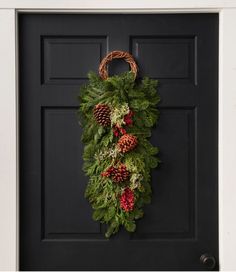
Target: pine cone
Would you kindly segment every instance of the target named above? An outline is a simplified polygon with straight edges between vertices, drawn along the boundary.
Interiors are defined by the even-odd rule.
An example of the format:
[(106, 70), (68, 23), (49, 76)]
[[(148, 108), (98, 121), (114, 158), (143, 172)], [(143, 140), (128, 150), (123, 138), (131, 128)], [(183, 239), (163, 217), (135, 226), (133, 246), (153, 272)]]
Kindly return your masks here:
[(111, 166), (105, 171), (101, 173), (101, 176), (106, 177), (111, 177), (113, 181), (118, 183), (126, 181), (129, 177), (130, 176), (130, 172), (127, 170), (125, 165), (123, 164), (121, 164), (117, 167)]
[(119, 139), (118, 144), (118, 148), (121, 153), (125, 153), (130, 151), (134, 149), (137, 145), (138, 141), (137, 142), (137, 137), (133, 135), (129, 134), (126, 134), (124, 135)]
[(134, 196), (134, 192), (129, 188), (125, 188), (125, 189), (120, 198), (120, 207), (127, 212), (132, 211), (134, 207), (134, 200), (135, 202)]
[(109, 126), (111, 123), (110, 117), (111, 111), (109, 107), (105, 104), (97, 104), (94, 108), (93, 112), (96, 122), (102, 126)]
[(117, 183), (126, 181), (129, 177), (130, 176), (130, 172), (127, 170), (125, 165), (124, 164), (120, 164), (118, 168), (115, 168), (115, 170), (112, 175), (112, 177), (113, 181), (117, 182), (119, 182)]

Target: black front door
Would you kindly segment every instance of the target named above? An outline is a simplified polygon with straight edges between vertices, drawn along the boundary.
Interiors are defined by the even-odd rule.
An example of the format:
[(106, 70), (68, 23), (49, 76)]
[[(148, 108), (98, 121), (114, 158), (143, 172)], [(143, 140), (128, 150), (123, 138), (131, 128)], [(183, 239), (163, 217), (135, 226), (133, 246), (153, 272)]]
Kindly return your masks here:
[[(19, 20), (20, 62), (20, 270), (205, 270), (209, 268), (199, 260), (204, 253), (214, 256), (218, 268), (217, 152), (218, 94), (217, 78), (218, 62), (218, 15), (212, 14), (144, 15), (92, 14), (65, 15), (61, 14), (20, 14)], [(82, 158), (81, 129), (77, 121), (76, 112), (78, 105), (77, 97), (81, 85), (87, 81), (87, 73), (91, 70), (97, 71), (101, 59), (112, 50), (129, 51), (137, 61), (139, 68), (139, 77), (148, 76), (159, 80), (159, 92), (162, 100), (160, 104), (160, 121), (151, 139), (160, 149), (161, 166), (152, 173), (153, 199), (151, 204), (145, 208), (145, 217), (138, 223), (136, 232), (131, 235), (122, 230), (108, 241), (104, 236), (104, 227), (91, 219), (91, 207), (84, 198), (84, 192), (88, 179), (84, 175), (82, 169)], [(110, 74), (115, 74), (128, 69), (128, 65), (121, 61), (116, 61), (111, 64)], [(210, 267), (214, 260), (207, 258), (208, 263)]]

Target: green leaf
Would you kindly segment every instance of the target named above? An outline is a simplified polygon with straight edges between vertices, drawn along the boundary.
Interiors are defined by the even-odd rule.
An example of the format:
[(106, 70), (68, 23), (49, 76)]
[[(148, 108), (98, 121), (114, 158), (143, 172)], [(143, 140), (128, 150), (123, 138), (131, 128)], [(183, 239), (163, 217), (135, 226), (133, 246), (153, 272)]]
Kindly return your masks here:
[(124, 225), (125, 227), (128, 232), (134, 232), (136, 228), (136, 225), (134, 221), (127, 221), (127, 223), (126, 221)]
[(105, 130), (101, 125), (98, 130), (98, 131), (99, 136), (103, 136), (102, 135), (105, 131)]
[(158, 166), (158, 162), (159, 162), (157, 158), (152, 156), (151, 156), (149, 160), (149, 166), (152, 168), (156, 168)]
[(130, 107), (136, 110), (143, 110), (147, 109), (149, 105), (149, 101), (147, 100), (139, 99), (135, 99), (130, 102)]
[(144, 214), (142, 210), (135, 210), (134, 213), (134, 218), (137, 219), (142, 218)]
[(114, 219), (108, 228), (105, 234), (105, 237), (108, 238), (113, 234), (117, 232), (119, 229), (119, 222), (115, 220)]
[(93, 217), (93, 220), (98, 221), (104, 216), (105, 210), (101, 209), (97, 209), (99, 210), (94, 210), (92, 217)]

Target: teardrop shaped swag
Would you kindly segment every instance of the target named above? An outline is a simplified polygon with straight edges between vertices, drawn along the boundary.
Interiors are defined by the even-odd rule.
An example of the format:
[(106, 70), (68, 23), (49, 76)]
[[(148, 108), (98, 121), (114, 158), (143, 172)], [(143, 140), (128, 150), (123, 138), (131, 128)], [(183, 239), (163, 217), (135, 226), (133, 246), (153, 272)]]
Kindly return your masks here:
[[(85, 146), (83, 156), (84, 163), (83, 168), (86, 174), (89, 178), (85, 194), (93, 209), (93, 219), (109, 225), (105, 235), (107, 238), (118, 231), (122, 224), (128, 232), (134, 232), (136, 228), (135, 220), (143, 217), (143, 206), (151, 202), (151, 177), (150, 173), (151, 169), (156, 167), (160, 161), (156, 155), (158, 152), (158, 148), (153, 146), (148, 140), (151, 135), (151, 128), (156, 124), (159, 114), (157, 106), (160, 100), (157, 90), (157, 81), (146, 77), (139, 84), (135, 82), (137, 71), (137, 66), (133, 58), (128, 52), (118, 51), (111, 51), (102, 61), (99, 68), (99, 76), (92, 72), (89, 73), (89, 83), (81, 87), (79, 98), (80, 106), (78, 113), (83, 129), (82, 140)], [(131, 71), (118, 75), (108, 77), (107, 65), (113, 58), (122, 58), (130, 64)]]

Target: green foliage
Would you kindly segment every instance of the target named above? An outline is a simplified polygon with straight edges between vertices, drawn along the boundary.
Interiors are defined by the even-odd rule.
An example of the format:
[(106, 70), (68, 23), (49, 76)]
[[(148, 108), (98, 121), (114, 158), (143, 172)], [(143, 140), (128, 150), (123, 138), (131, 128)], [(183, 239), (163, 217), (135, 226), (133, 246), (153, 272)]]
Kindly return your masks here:
[[(157, 167), (160, 161), (157, 156), (158, 148), (153, 146), (148, 139), (151, 135), (151, 128), (156, 124), (159, 114), (157, 106), (160, 100), (157, 90), (157, 81), (145, 77), (139, 84), (135, 82), (135, 78), (133, 72), (127, 72), (117, 76), (113, 76), (105, 80), (101, 80), (96, 74), (91, 72), (89, 75), (89, 83), (81, 88), (79, 97), (80, 107), (78, 114), (83, 130), (82, 140), (85, 146), (83, 155), (84, 163), (83, 167), (85, 174), (90, 178), (85, 192), (85, 196), (89, 201), (93, 209), (93, 219), (100, 222), (108, 225), (106, 236), (107, 238), (118, 231), (122, 224), (128, 232), (134, 232), (136, 228), (135, 220), (143, 217), (143, 206), (151, 202), (151, 169)], [(127, 105), (134, 113), (132, 126), (124, 126), (127, 132), (137, 136), (138, 140), (138, 145), (134, 150), (124, 155), (116, 152), (113, 154), (118, 138), (113, 135), (112, 127), (102, 127), (97, 124), (93, 114), (93, 108), (100, 103), (108, 104), (113, 110), (113, 120), (119, 120), (121, 126), (124, 113), (116, 111), (121, 109), (121, 105)], [(118, 161), (124, 163), (128, 171), (131, 173), (129, 181), (122, 183), (114, 183), (111, 178), (103, 177), (100, 174), (110, 166), (115, 164)], [(135, 202), (134, 209), (129, 212), (124, 211), (120, 206), (120, 196), (123, 189), (128, 186), (133, 190), (135, 195)]]

